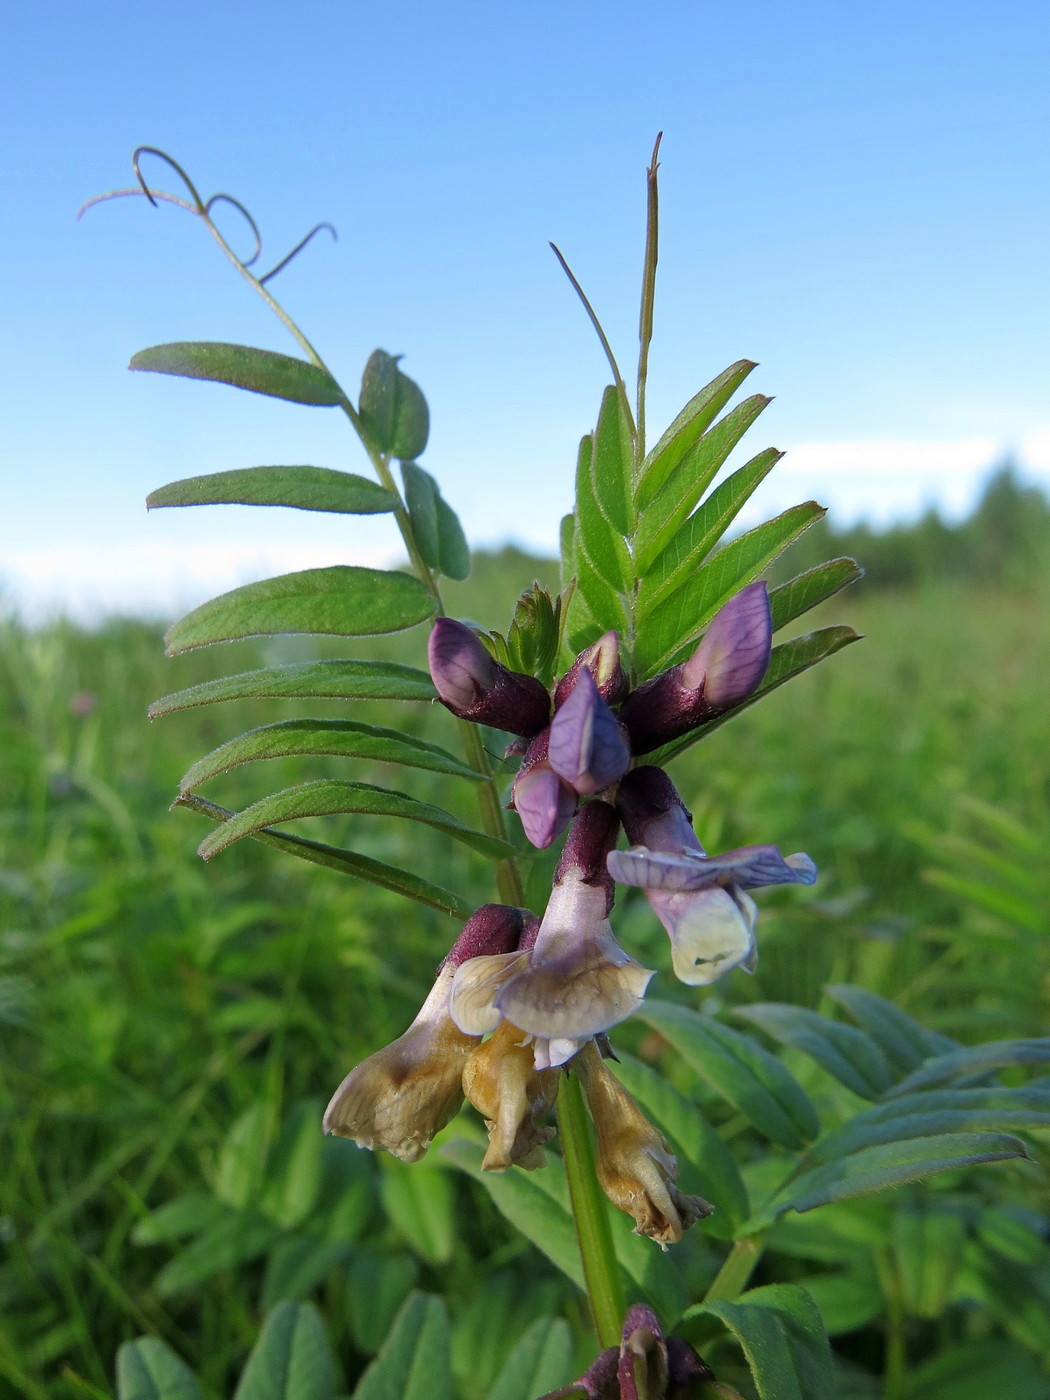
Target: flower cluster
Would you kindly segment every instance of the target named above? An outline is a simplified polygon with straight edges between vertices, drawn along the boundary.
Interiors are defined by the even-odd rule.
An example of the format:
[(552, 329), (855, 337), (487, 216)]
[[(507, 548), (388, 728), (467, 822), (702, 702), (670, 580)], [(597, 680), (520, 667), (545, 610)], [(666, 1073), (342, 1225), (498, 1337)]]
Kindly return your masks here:
[[(569, 828), (544, 915), (487, 904), (472, 916), (445, 961), (417, 1019), (403, 1036), (350, 1072), (324, 1115), (326, 1129), (414, 1161), (467, 1098), (485, 1117), (490, 1137), (484, 1168), (538, 1167), (552, 1130), (543, 1123), (557, 1096), (561, 1067), (572, 1063), (596, 1125), (598, 1179), (613, 1202), (633, 1216), (638, 1230), (665, 1246), (711, 1207), (677, 1191), (675, 1157), (604, 1064), (605, 1033), (638, 1008), (653, 974), (619, 945), (609, 921), (616, 883), (642, 888), (671, 941), (673, 970), (684, 983), (706, 986), (735, 967), (754, 970), (756, 907), (747, 890), (774, 883), (812, 883), (817, 874), (810, 857), (759, 844), (708, 857), (693, 831), (691, 815), (663, 769), (633, 762), (722, 714), (756, 691), (769, 664), (771, 621), (765, 584), (744, 588), (718, 612), (691, 658), (631, 691), (615, 633), (607, 633), (580, 655), (550, 693), (533, 677), (512, 672), (495, 661), (470, 628), (444, 617), (435, 624), (428, 644), (431, 674), (441, 702), (457, 716), (515, 734), (510, 750), (523, 756), (510, 798), (531, 844), (543, 849)], [(621, 829), (630, 845), (617, 850)]]

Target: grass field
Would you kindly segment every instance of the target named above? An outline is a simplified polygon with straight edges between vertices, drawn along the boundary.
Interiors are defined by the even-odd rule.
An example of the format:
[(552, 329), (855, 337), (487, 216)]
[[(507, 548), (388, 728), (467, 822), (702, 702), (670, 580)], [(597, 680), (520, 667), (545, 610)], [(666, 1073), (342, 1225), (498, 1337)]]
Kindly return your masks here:
[[(205, 865), (193, 854), (205, 823), (187, 812), (167, 812), (180, 774), (202, 753), (249, 726), (301, 713), (338, 716), (336, 703), (243, 702), (202, 708), (147, 724), (147, 702), (202, 678), (297, 656), (351, 654), (344, 644), (287, 639), (235, 644), (165, 661), (158, 627), (125, 620), (87, 632), (59, 623), (30, 633), (11, 620), (0, 628), (0, 765), (3, 819), (0, 864), (0, 1016), (5, 1150), (0, 1155), (0, 1392), (39, 1400), (111, 1393), (114, 1352), (121, 1341), (148, 1331), (164, 1338), (197, 1369), (209, 1395), (226, 1395), (267, 1309), (284, 1297), (317, 1299), (349, 1390), (414, 1285), (444, 1294), (454, 1320), (452, 1363), (462, 1397), (486, 1397), (509, 1348), (537, 1317), (565, 1318), (576, 1375), (590, 1352), (579, 1292), (504, 1221), (487, 1195), (435, 1154), (411, 1170), (319, 1136), (318, 1112), (346, 1069), (408, 1024), (458, 926), (438, 913), (247, 841)], [(677, 761), (675, 775), (710, 851), (760, 840), (811, 853), (822, 873), (815, 891), (775, 890), (763, 895), (758, 975), (734, 974), (707, 998), (710, 1005), (777, 999), (823, 1009), (825, 983), (857, 981), (961, 1042), (1044, 1033), (1050, 994), (1047, 698), (1050, 650), (1046, 591), (1002, 595), (934, 583), (924, 592), (834, 598), (820, 621), (850, 621), (867, 638), (763, 702)], [(1032, 1378), (1031, 1400), (1050, 1394), (1050, 1260), (1030, 1163), (987, 1172), (988, 1207), (1024, 1223), (1047, 1294), (1030, 1323), (974, 1305), (948, 1281), (942, 1318), (896, 1309), (895, 1334), (918, 1368), (949, 1341)], [(413, 825), (346, 818), (312, 829), (482, 899), (494, 897), (481, 859)], [(860, 1377), (879, 1371), (885, 1328), (858, 1297), (850, 1314), (815, 1243), (806, 1254), (788, 1243), (768, 1258), (762, 1280), (821, 1277), (850, 1395), (881, 1395)], [(535, 566), (513, 553), (481, 561), (473, 580), (450, 591), (450, 610), (501, 627)], [(204, 793), (231, 808), (307, 776), (342, 772), (336, 760), (277, 761), (216, 779)], [(626, 946), (658, 974), (653, 990), (660, 996), (698, 1001), (671, 981), (666, 945), (641, 902), (625, 899), (616, 926)], [(358, 766), (353, 776), (404, 788), (470, 817), (470, 792), (435, 774)], [(682, 1247), (684, 1287), (698, 1286), (716, 1267), (699, 1228)], [(423, 664), (424, 633), (419, 629), (368, 651)], [(420, 733), (455, 746), (449, 715), (421, 706), (412, 721)], [(536, 855), (529, 893), (541, 903), (553, 857)], [(646, 1059), (649, 1043), (641, 1027), (625, 1026), (617, 1042)], [(384, 722), (380, 707), (360, 705), (354, 716)], [(477, 1141), (481, 1124), (467, 1111), (462, 1131)], [(741, 1128), (723, 1118), (718, 1131), (733, 1144)]]

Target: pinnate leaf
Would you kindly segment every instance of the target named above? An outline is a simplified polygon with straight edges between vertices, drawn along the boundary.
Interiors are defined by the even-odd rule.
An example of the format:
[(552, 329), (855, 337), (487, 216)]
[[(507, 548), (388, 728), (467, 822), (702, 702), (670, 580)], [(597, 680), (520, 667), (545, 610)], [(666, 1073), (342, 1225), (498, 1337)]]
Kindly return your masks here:
[(927, 1058), (956, 1047), (956, 1042), (937, 1032), (929, 1030), (893, 1003), (863, 988), (848, 984), (828, 985), (826, 990), (862, 1027), (880, 1047), (889, 1064), (900, 1073), (907, 1073)]
[(429, 412), (426, 401), (418, 385), (400, 370), (397, 358), (378, 348), (370, 357), (363, 373), (359, 406), (362, 423), (371, 441), (382, 454), (408, 460), (418, 457), (425, 449), (429, 434)]
[(117, 1353), (116, 1364), (117, 1400), (203, 1400), (202, 1393), (195, 1377), (185, 1364), (166, 1343), (155, 1337), (144, 1337), (122, 1344)]
[(862, 576), (864, 571), (852, 558), (838, 558), (811, 569), (771, 591), (769, 595), (773, 630), (777, 630), (827, 599)]
[(711, 1018), (679, 1005), (649, 998), (635, 1014), (663, 1035), (705, 1082), (742, 1113), (755, 1128), (778, 1145), (798, 1150), (818, 1135), (819, 1123), (814, 1107), (801, 1087), (782, 1063), (751, 1039)]
[(224, 383), (253, 392), (313, 406), (334, 406), (342, 401), (343, 395), (338, 385), (327, 372), (306, 361), (275, 352), (241, 345), (216, 342), (177, 342), (152, 347), (134, 355), (129, 366), (132, 370), (141, 370)]
[(288, 1300), (278, 1304), (268, 1317), (234, 1393), (234, 1400), (335, 1400), (335, 1369), (331, 1350), (320, 1314), (312, 1303), (299, 1303)]
[(738, 1339), (750, 1368), (759, 1400), (836, 1400), (837, 1393), (831, 1351), (817, 1304), (801, 1286), (785, 1284), (777, 1284), (751, 1290), (733, 1302), (715, 1300), (692, 1308), (687, 1316), (708, 1315), (718, 1318)]
[(333, 779), (321, 779), (286, 789), (263, 799), (231, 817), (200, 844), (199, 854), (207, 860), (235, 842), (277, 822), (310, 817), (355, 813), (403, 818), (424, 823), (448, 834), (487, 855), (506, 859), (513, 851), (507, 843), (466, 826), (451, 813), (403, 793), (369, 784)]
[(238, 504), (289, 507), (313, 511), (364, 514), (392, 512), (397, 504), (396, 496), (371, 480), (357, 475), (321, 467), (297, 465), (293, 466), (260, 466), (183, 479), (164, 486), (147, 497), (147, 508), (180, 507), (209, 504)]
[(730, 366), (694, 396), (678, 415), (646, 457), (641, 467), (637, 503), (641, 510), (648, 505), (689, 449), (756, 366), (754, 362), (742, 360)]
[(265, 698), (289, 699), (304, 698), (434, 700), (436, 693), (428, 674), (420, 670), (391, 662), (333, 659), (261, 669), (207, 681), (161, 698), (150, 705), (148, 712), (151, 719), (176, 711), (229, 700)]
[(393, 730), (351, 721), (333, 720), (291, 720), (278, 722), (249, 731), (229, 741), (196, 762), (180, 780), (180, 791), (185, 793), (211, 778), (241, 764), (287, 756), (322, 755), (365, 758), (373, 761), (390, 762), (475, 780), (482, 777), (449, 752), (414, 736)]
[(215, 643), (261, 635), (300, 633), (358, 636), (395, 632), (415, 625), (434, 614), (436, 602), (420, 581), (407, 573), (349, 566), (334, 566), (289, 573), (243, 586), (204, 603), (174, 624), (165, 637), (166, 654), (173, 655)]
[(1050, 1037), (1004, 1040), (956, 1049), (927, 1060), (893, 1088), (892, 1095), (902, 1095), (952, 1079), (1016, 1065), (1050, 1063)]

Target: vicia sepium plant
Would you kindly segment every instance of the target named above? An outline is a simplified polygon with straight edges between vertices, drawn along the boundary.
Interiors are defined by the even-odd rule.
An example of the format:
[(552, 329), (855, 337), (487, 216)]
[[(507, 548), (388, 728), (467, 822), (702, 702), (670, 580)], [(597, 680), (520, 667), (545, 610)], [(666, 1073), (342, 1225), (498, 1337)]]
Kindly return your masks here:
[[(376, 479), (320, 466), (246, 466), (173, 483), (149, 497), (151, 507), (232, 502), (346, 513), (392, 513), (403, 536), (407, 565), (395, 570), (323, 565), (235, 589), (191, 612), (167, 636), (171, 655), (233, 639), (285, 632), (350, 637), (428, 628), (427, 669), (388, 660), (314, 660), (209, 681), (159, 700), (151, 715), (243, 697), (385, 702), (383, 727), (352, 717), (281, 720), (228, 740), (183, 777), (177, 802), (217, 825), (200, 845), (206, 859), (247, 837), (370, 882), (458, 920), (430, 992), (405, 1033), (352, 1068), (328, 1104), (323, 1127), (362, 1146), (414, 1162), (467, 1101), (480, 1113), (489, 1134), (486, 1150), (468, 1140), (448, 1143), (449, 1159), (485, 1182), (507, 1173), (496, 1201), (515, 1223), (530, 1219), (519, 1170), (538, 1170), (543, 1222), (529, 1237), (586, 1290), (600, 1344), (608, 1350), (562, 1395), (657, 1397), (699, 1392), (710, 1374), (680, 1338), (666, 1340), (650, 1307), (626, 1309), (628, 1288), (664, 1310), (663, 1329), (684, 1320), (701, 1338), (721, 1324), (741, 1343), (762, 1395), (831, 1396), (830, 1352), (810, 1295), (790, 1284), (744, 1291), (771, 1224), (788, 1210), (803, 1210), (930, 1173), (1023, 1154), (1023, 1145), (1000, 1132), (970, 1131), (967, 1117), (930, 1120), (919, 1093), (967, 1071), (957, 1046), (922, 1030), (886, 1002), (838, 988), (838, 998), (860, 1025), (761, 1002), (746, 1015), (772, 1039), (801, 1048), (853, 1095), (880, 1102), (821, 1136), (821, 1113), (799, 1083), (770, 1051), (710, 1013), (645, 998), (654, 976), (667, 985), (666, 965), (651, 970), (636, 959), (617, 933), (615, 903), (620, 888), (643, 890), (671, 945), (670, 966), (688, 988), (755, 969), (759, 946), (753, 892), (774, 884), (813, 884), (817, 869), (809, 855), (756, 844), (709, 856), (668, 771), (668, 762), (772, 691), (856, 639), (851, 628), (834, 625), (776, 642), (777, 634), (858, 576), (857, 564), (837, 558), (772, 589), (763, 576), (777, 557), (823, 510), (811, 501), (734, 536), (733, 521), (781, 455), (769, 448), (722, 472), (768, 399), (756, 394), (728, 406), (755, 366), (742, 359), (700, 389), (651, 448), (646, 445), (645, 396), (657, 263), (657, 153), (649, 170), (639, 358), (633, 400), (598, 320), (571, 274), (605, 351), (612, 377), (592, 432), (581, 441), (575, 473), (575, 509), (561, 524), (563, 585), (558, 596), (537, 585), (522, 595), (506, 632), (486, 629), (446, 614), (441, 578), (463, 579), (471, 557), (456, 515), (419, 462), (428, 438), (429, 408), (397, 357), (377, 349), (366, 364), (356, 401), (336, 379), (269, 289), (287, 258), (264, 275), (253, 272), (259, 241), (255, 225), (238, 203), (221, 194), (205, 201), (179, 166), (155, 150), (183, 181), (185, 194), (140, 193), (199, 219), (299, 345), (297, 356), (223, 343), (166, 344), (141, 352), (131, 368), (215, 380), (346, 416)], [(741, 1122), (786, 1155), (781, 1183), (763, 1207), (748, 1204), (748, 1190), (721, 1141), (650, 1067), (617, 1059), (609, 1035), (635, 1014), (661, 1036), (731, 1106)], [(231, 812), (196, 790), (221, 773), (258, 759), (320, 755), (397, 765), (473, 785), (478, 825), (396, 787), (336, 776), (306, 781)], [(285, 830), (287, 822), (351, 813), (425, 825), (491, 863), (491, 878), (453, 890), (429, 872)], [(694, 1308), (651, 1251), (642, 1262), (613, 1226), (605, 1198), (665, 1250), (710, 1216), (713, 1239), (734, 1242)], [(454, 718), (460, 752), (397, 726), (394, 703), (442, 705)], [(255, 258), (235, 254), (211, 217), (217, 201), (235, 205), (256, 235)], [(548, 895), (533, 910), (526, 899), (523, 870), (562, 841)], [(698, 1153), (709, 1201), (680, 1187), (678, 1156), (669, 1136)], [(981, 1127), (1011, 1126), (1035, 1111), (997, 1095)], [(580, 1252), (571, 1258), (555, 1225), (568, 1213)], [(771, 1352), (765, 1327), (794, 1340)], [(992, 1067), (1025, 1059), (1003, 1051)], [(737, 1395), (719, 1381), (709, 1393)]]

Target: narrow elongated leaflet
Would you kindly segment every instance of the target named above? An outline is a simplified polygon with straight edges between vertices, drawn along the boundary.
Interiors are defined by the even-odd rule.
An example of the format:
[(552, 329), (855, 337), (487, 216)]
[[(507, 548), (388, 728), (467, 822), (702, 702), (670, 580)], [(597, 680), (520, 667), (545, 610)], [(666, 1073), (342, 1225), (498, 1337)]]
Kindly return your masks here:
[(468, 827), (452, 814), (431, 804), (419, 801), (406, 794), (368, 784), (332, 779), (322, 779), (289, 788), (265, 798), (233, 816), (201, 843), (198, 853), (207, 860), (237, 841), (275, 823), (306, 817), (354, 813), (399, 817), (425, 823), (486, 854), (502, 859), (513, 855), (513, 849), (505, 842)]
[(650, 611), (674, 592), (707, 557), (719, 542), (741, 509), (783, 454), (773, 447), (758, 454), (720, 483), (695, 512), (684, 521), (659, 555), (639, 585), (639, 605), (643, 612)]
[(117, 1400), (204, 1400), (194, 1374), (167, 1344), (156, 1337), (141, 1337), (134, 1341), (122, 1343), (117, 1353), (116, 1368)]
[(392, 512), (397, 504), (397, 497), (376, 483), (359, 475), (313, 466), (259, 466), (178, 480), (158, 489), (147, 497), (147, 509), (212, 504), (241, 504), (292, 508), (335, 513), (370, 514)]
[[(399, 894), (457, 918), (466, 919), (473, 911), (473, 905), (455, 893), (434, 884), (413, 873), (363, 855), (291, 834), (265, 827), (250, 833), (252, 839), (313, 863), (364, 879), (377, 886)], [(175, 805), (186, 807), (219, 822), (229, 821), (235, 814), (227, 809), (191, 793), (176, 799)]]
[(940, 1033), (929, 1030), (893, 1003), (864, 988), (842, 984), (828, 985), (826, 991), (853, 1017), (881, 1048), (888, 1062), (900, 1074), (907, 1074), (926, 1059), (953, 1049), (958, 1043)]
[(891, 1096), (906, 1094), (950, 1079), (1014, 1065), (1050, 1063), (1050, 1037), (996, 1041), (953, 1050), (928, 1060), (889, 1091)]
[(412, 1293), (401, 1309), (382, 1348), (365, 1372), (353, 1393), (353, 1400), (453, 1400), (450, 1353), (450, 1330), (447, 1310), (441, 1298), (420, 1293)]
[(536, 1396), (544, 1395), (565, 1382), (572, 1373), (572, 1336), (567, 1323), (561, 1318), (539, 1317), (528, 1327), (506, 1358), (487, 1396), (487, 1400), (535, 1400)]
[(740, 589), (757, 578), (779, 554), (811, 524), (825, 514), (825, 510), (813, 501), (787, 511), (733, 541), (693, 573), (663, 602), (641, 617), (636, 658), (639, 669), (646, 678), (685, 658), (714, 614)]
[[(845, 626), (832, 626), (797, 638), (773, 648), (767, 670), (761, 685), (746, 699), (696, 730), (655, 751), (646, 761), (660, 766), (691, 746), (795, 676), (860, 638), (852, 628)], [(886, 1047), (879, 1041), (880, 1047), (885, 1051)]]
[(624, 536), (630, 535), (636, 525), (633, 499), (631, 426), (626, 415), (622, 390), (609, 385), (604, 392), (593, 447), (590, 466), (592, 487), (596, 503), (612, 529)]
[(150, 719), (185, 709), (232, 700), (252, 698), (300, 699), (304, 698), (381, 699), (431, 701), (437, 696), (429, 676), (423, 671), (396, 663), (362, 660), (334, 659), (267, 668), (206, 681), (154, 701), (147, 710)]
[(819, 1309), (806, 1290), (796, 1285), (776, 1284), (752, 1290), (733, 1302), (719, 1300), (697, 1306), (689, 1311), (688, 1317), (706, 1314), (718, 1318), (735, 1335), (743, 1350), (760, 1400), (836, 1400), (838, 1393), (832, 1356)]
[(344, 399), (340, 388), (327, 372), (306, 361), (272, 351), (222, 342), (175, 342), (149, 348), (133, 355), (128, 368), (224, 383), (249, 391), (312, 406), (335, 406)]
[(651, 999), (644, 1002), (635, 1015), (661, 1033), (706, 1082), (736, 1108), (764, 1135), (780, 1146), (799, 1149), (819, 1134), (819, 1121), (811, 1101), (782, 1063), (750, 1039), (712, 1019), (682, 1006)]
[(684, 455), (712, 421), (736, 390), (756, 366), (754, 362), (742, 360), (730, 366), (694, 396), (681, 411), (645, 458), (640, 471), (637, 503), (639, 510), (645, 509)]
[(302, 1303), (289, 1300), (278, 1304), (268, 1317), (234, 1393), (234, 1400), (335, 1400), (336, 1390), (334, 1361), (320, 1314), (312, 1303)]
[(633, 584), (633, 572), (626, 544), (619, 530), (613, 526), (603, 510), (595, 490), (592, 462), (593, 450), (588, 452), (586, 437), (581, 444), (576, 476), (576, 518), (577, 524), (576, 547), (578, 569), (581, 554), (585, 556), (600, 579), (615, 592), (626, 592)]
[(871, 1099), (879, 1097), (892, 1083), (891, 1072), (880, 1049), (870, 1037), (855, 1027), (836, 1022), (807, 1008), (771, 1003), (754, 1003), (736, 1008), (735, 1015), (756, 1025), (781, 1043), (793, 1046), (807, 1054), (829, 1073), (861, 1097)]
[(249, 731), (227, 742), (196, 762), (180, 780), (180, 792), (185, 793), (211, 778), (241, 764), (292, 755), (321, 754), (361, 758), (404, 765), (444, 773), (476, 781), (484, 778), (446, 750), (410, 735), (393, 730), (350, 721), (330, 720), (290, 720), (278, 722)]
[(820, 565), (773, 589), (769, 594), (773, 628), (777, 630), (827, 599), (863, 575), (863, 569), (852, 558), (840, 558)]
[(444, 499), (434, 478), (413, 462), (405, 461), (401, 467), (406, 503), (416, 544), (425, 563), (431, 568), (453, 579), (464, 580), (470, 572), (470, 551), (458, 517)]
[(169, 656), (218, 642), (253, 636), (283, 633), (302, 633), (353, 636), (373, 635), (403, 630), (429, 618), (437, 608), (434, 599), (419, 581), (407, 573), (346, 566), (335, 566), (290, 573), (246, 585), (204, 603), (171, 626), (164, 641)]
[(697, 505), (706, 489), (743, 435), (771, 400), (763, 395), (754, 395), (744, 401), (701, 436), (684, 457), (641, 518), (635, 542), (637, 572), (640, 577), (645, 577), (660, 554), (669, 544), (682, 524)]

